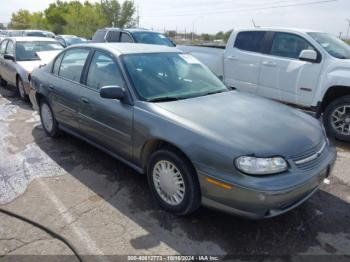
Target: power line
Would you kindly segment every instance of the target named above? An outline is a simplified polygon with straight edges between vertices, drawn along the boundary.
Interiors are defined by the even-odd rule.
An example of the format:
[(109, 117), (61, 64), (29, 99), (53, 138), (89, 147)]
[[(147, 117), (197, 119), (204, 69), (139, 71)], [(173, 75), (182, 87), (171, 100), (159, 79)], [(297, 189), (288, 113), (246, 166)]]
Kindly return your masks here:
[(177, 14), (157, 15), (145, 15), (142, 17), (176, 17), (193, 16), (206, 15), (210, 15), (228, 13), (245, 12), (250, 11), (263, 10), (274, 9), (291, 7), (298, 6), (303, 6), (320, 4), (339, 1), (337, 0), (317, 0), (319, 1), (315, 1), (304, 3), (298, 3), (279, 5), (265, 7), (241, 9), (234, 9), (218, 11), (203, 12), (197, 13)]

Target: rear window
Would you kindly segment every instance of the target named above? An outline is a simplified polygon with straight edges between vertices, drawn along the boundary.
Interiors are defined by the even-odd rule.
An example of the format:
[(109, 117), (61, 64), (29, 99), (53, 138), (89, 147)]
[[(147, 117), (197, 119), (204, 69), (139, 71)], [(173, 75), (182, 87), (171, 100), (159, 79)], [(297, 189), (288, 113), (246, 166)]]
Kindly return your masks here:
[(107, 37), (107, 41), (110, 42), (119, 42), (120, 36), (120, 31), (109, 31)]
[(242, 32), (238, 33), (234, 46), (239, 49), (246, 51), (256, 52), (260, 52), (262, 51), (264, 36), (265, 36), (265, 32), (261, 31), (249, 31), (247, 32)]

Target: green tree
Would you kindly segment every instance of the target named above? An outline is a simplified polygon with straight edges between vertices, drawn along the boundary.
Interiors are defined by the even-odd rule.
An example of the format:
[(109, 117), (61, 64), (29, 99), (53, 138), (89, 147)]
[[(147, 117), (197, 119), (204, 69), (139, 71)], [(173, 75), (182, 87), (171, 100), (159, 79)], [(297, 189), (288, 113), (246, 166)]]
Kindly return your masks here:
[(5, 24), (0, 23), (0, 30), (3, 30), (7, 28), (3, 25)]
[(219, 32), (215, 35), (215, 39), (224, 39), (225, 35), (224, 32), (221, 31)]
[(68, 5), (66, 2), (60, 1), (59, 0), (54, 3), (50, 4), (49, 6), (44, 12), (48, 25), (48, 29), (52, 31), (57, 34), (61, 34), (64, 33), (64, 28), (67, 23), (65, 17), (65, 15), (68, 11)]
[(230, 36), (233, 31), (234, 30), (230, 30), (224, 33), (224, 38), (223, 38), (226, 43), (227, 43), (228, 40)]
[(27, 10), (20, 9), (18, 12), (12, 14), (11, 20), (9, 26), (9, 28), (14, 29), (26, 29), (30, 28), (31, 24), (31, 15), (29, 11)]
[(107, 26), (111, 26), (123, 28), (126, 27), (131, 27), (135, 26), (136, 22), (134, 15), (136, 11), (136, 9), (133, 2), (128, 0), (124, 1), (122, 5), (116, 0), (101, 0), (101, 7), (102, 15), (104, 16), (107, 23)]

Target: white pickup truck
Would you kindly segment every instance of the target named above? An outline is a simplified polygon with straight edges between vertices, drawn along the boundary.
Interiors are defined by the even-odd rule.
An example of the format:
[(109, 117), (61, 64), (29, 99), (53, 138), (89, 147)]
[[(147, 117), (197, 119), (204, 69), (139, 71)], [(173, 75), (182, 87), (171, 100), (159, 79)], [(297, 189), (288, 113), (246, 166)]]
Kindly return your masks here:
[(316, 111), (318, 117), (323, 114), (324, 124), (328, 133), (335, 138), (346, 141), (350, 141), (350, 46), (330, 34), (310, 30), (288, 29), (260, 29), (234, 30), (225, 49), (191, 46), (177, 46), (183, 51), (191, 54), (207, 66), (229, 86), (236, 89), (253, 93), (283, 102)]

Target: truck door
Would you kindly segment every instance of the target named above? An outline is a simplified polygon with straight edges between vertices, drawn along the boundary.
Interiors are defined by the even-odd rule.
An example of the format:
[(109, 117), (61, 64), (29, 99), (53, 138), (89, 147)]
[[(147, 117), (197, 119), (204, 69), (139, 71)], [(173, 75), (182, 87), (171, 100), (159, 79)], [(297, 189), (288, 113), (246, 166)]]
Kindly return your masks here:
[(258, 83), (260, 71), (260, 65), (262, 54), (261, 54), (263, 47), (265, 32), (263, 31), (243, 31), (238, 33), (234, 42), (229, 43), (226, 49), (224, 57), (224, 71), (225, 83), (230, 86), (246, 92), (256, 93), (258, 88)]
[(312, 105), (311, 104), (314, 92), (317, 87), (322, 67), (320, 53), (318, 61), (312, 62), (301, 61), (299, 58), (300, 54), (303, 50), (311, 49), (317, 51), (317, 49), (304, 38), (297, 34), (281, 32), (276, 32), (271, 39), (270, 49), (269, 54), (263, 55), (261, 61), (261, 69), (259, 79), (259, 85), (258, 94), (267, 97), (290, 103), (306, 106)]

